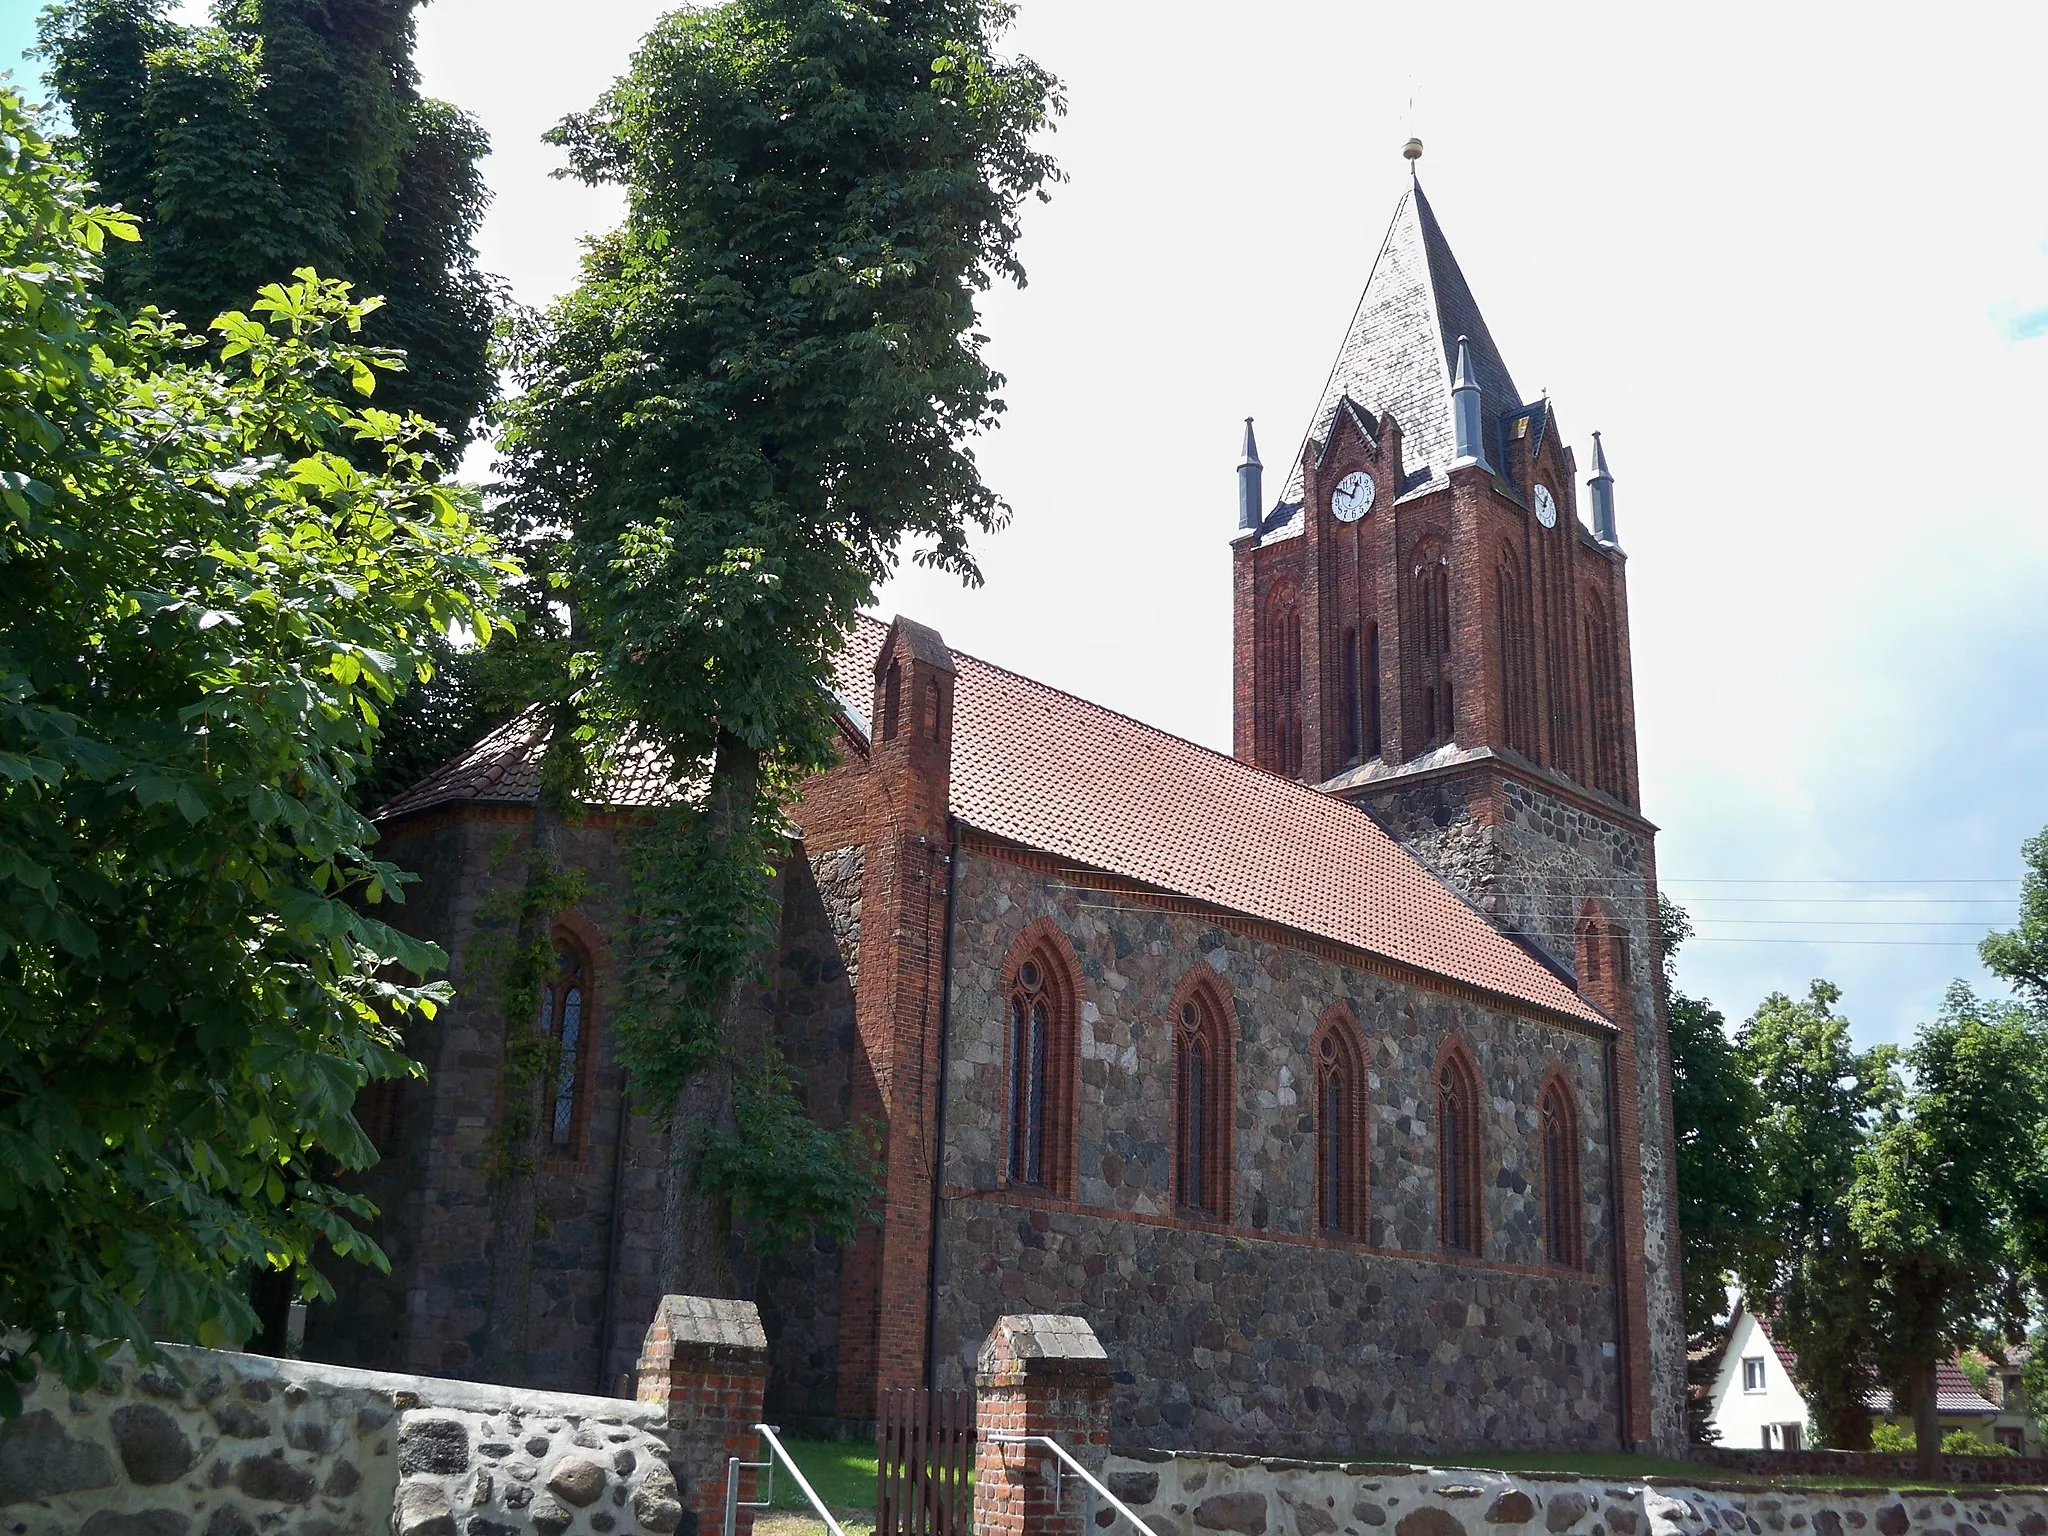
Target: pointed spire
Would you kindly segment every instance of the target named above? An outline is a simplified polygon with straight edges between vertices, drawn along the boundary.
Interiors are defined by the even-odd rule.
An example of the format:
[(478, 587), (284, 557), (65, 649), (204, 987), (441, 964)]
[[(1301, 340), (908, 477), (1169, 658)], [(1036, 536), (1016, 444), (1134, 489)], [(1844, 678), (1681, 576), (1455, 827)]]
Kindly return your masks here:
[(1253, 418), (1248, 416), (1245, 420), (1242, 456), (1238, 468), (1240, 504), (1239, 511), (1239, 527), (1241, 531), (1257, 530), (1263, 518), (1262, 465), (1258, 455), (1253, 428)]
[(1594, 535), (1599, 541), (1612, 547), (1618, 547), (1615, 519), (1613, 477), (1607, 465), (1600, 433), (1596, 431), (1593, 435), (1593, 471), (1589, 485)]
[[(1325, 441), (1341, 399), (1346, 395), (1376, 416), (1392, 415), (1402, 428), (1403, 494), (1443, 485), (1454, 454), (1454, 409), (1447, 386), (1454, 377), (1458, 337), (1468, 338), (1470, 377), (1478, 382), (1480, 460), (1490, 465), (1496, 424), (1524, 404), (1419, 181), (1413, 181), (1401, 194), (1304, 440)], [(1291, 503), (1301, 495), (1299, 459), (1291, 465), (1278, 501)]]
[(1482, 431), (1481, 389), (1473, 370), (1469, 337), (1458, 336), (1452, 397), (1454, 440), (1451, 468), (1473, 465), (1487, 468)]

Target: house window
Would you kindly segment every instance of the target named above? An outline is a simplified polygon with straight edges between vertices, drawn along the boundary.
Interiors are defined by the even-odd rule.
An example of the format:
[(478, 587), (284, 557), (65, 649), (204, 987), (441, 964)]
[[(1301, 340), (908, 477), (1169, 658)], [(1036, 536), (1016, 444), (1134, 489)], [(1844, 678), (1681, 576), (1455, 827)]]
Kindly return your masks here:
[(549, 1087), (546, 1130), (548, 1145), (555, 1151), (573, 1151), (581, 1128), (585, 1093), (589, 998), (588, 968), (579, 947), (558, 937), (556, 945), (557, 972), (552, 981), (543, 989), (541, 1031), (549, 1044), (548, 1061)]
[(1347, 1013), (1333, 1007), (1311, 1043), (1316, 1090), (1314, 1104), (1318, 1225), (1328, 1235), (1362, 1239), (1366, 1236), (1367, 1187), (1364, 1076), (1356, 1028)]
[(1446, 1054), (1439, 1068), (1439, 1206), (1441, 1247), (1448, 1251), (1474, 1255), (1481, 1253), (1479, 1096), (1477, 1075), (1465, 1053), (1455, 1050)]
[(1541, 1105), (1543, 1196), (1547, 1258), (1552, 1265), (1575, 1268), (1583, 1263), (1578, 1118), (1570, 1091), (1561, 1078), (1553, 1077), (1543, 1091)]
[(1994, 1431), (1996, 1443), (2016, 1455), (2024, 1454), (2024, 1431), (2018, 1427), (1997, 1427)]
[(1782, 1451), (1797, 1451), (1803, 1448), (1803, 1425), (1795, 1422), (1764, 1426), (1764, 1448)]
[(1761, 1356), (1744, 1358), (1742, 1362), (1743, 1384), (1743, 1391), (1747, 1393), (1761, 1393), (1766, 1390), (1765, 1375), (1765, 1362)]
[(1042, 937), (1024, 945), (1010, 967), (1008, 1134), (1004, 1170), (1009, 1183), (1036, 1187), (1058, 1194), (1070, 1194), (1070, 1113), (1072, 1080), (1074, 993), (1069, 967), (1053, 942)]
[(1175, 1096), (1175, 1192), (1177, 1205), (1191, 1214), (1221, 1221), (1229, 1218), (1230, 1139), (1233, 1068), (1220, 1008), (1206, 988), (1199, 987), (1179, 1005), (1174, 1022)]

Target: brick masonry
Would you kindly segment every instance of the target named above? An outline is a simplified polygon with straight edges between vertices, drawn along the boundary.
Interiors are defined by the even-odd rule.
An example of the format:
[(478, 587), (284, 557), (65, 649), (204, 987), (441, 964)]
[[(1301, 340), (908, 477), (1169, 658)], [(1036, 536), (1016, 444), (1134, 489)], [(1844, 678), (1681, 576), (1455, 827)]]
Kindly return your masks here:
[[(945, 1206), (940, 1246), (939, 1385), (965, 1386), (990, 1325), (1003, 1313), (1056, 1308), (1087, 1316), (1117, 1359), (1116, 1427), (1168, 1444), (1254, 1444), (1271, 1449), (1613, 1444), (1617, 1394), (1603, 1041), (1586, 1032), (1498, 1013), (1184, 915), (1089, 890), (1018, 861), (963, 851), (956, 900)], [(1081, 971), (1077, 1197), (1069, 1202), (1005, 1187), (999, 1175), (1004, 1098), (1002, 972), (1016, 938), (1041, 918), (1057, 926)], [(1169, 1005), (1189, 971), (1203, 967), (1230, 1000), (1239, 1033), (1234, 1228), (1176, 1216), (1166, 1167), (1171, 1128)], [(1315, 1234), (1312, 1147), (1303, 1084), (1313, 1080), (1307, 1046), (1330, 1004), (1345, 1005), (1359, 1022), (1372, 1072), (1369, 1243)], [(1451, 1261), (1437, 1253), (1434, 1061), (1452, 1029), (1472, 1049), (1486, 1093), (1483, 1258)], [(1539, 1084), (1554, 1062), (1579, 1099), (1586, 1268), (1564, 1272), (1545, 1265), (1537, 1187)]]
[(999, 1317), (977, 1353), (975, 1378), (977, 1459), (972, 1525), (976, 1536), (1094, 1536), (1082, 1526), (1089, 1499), (1085, 1487), (1061, 1483), (1070, 1476), (1052, 1452), (1041, 1446), (1004, 1442), (999, 1435), (1042, 1436), (1056, 1442), (1084, 1468), (1099, 1477), (1109, 1451), (1111, 1372), (1105, 1351), (1087, 1323), (1072, 1316), (1019, 1314)]

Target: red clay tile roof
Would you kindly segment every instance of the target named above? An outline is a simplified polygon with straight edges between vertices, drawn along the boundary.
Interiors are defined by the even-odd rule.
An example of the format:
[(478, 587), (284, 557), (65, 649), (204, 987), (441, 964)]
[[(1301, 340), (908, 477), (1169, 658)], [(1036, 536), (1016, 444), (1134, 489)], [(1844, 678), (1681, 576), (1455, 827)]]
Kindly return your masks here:
[[(1373, 954), (1525, 1004), (1604, 1025), (1606, 1020), (1550, 971), (1447, 889), (1362, 811), (1337, 799), (956, 650), (951, 810), (968, 827), (1067, 861)], [(377, 813), (385, 821), (446, 803), (528, 802), (536, 794), (543, 727), (536, 709), (502, 727)], [(671, 793), (663, 767), (650, 753), (602, 776), (592, 802), (620, 808), (659, 804)], [(873, 698), (873, 665), (888, 627), (863, 617), (838, 665), (837, 691), (859, 711)]]
[[(1956, 1416), (1983, 1415), (1997, 1413), (1997, 1405), (1978, 1392), (1954, 1360), (1938, 1362), (1936, 1369), (1936, 1401), (1938, 1414)], [(1797, 1381), (1795, 1358), (1791, 1351), (1774, 1337), (1766, 1320), (1761, 1314), (1752, 1313), (1761, 1331), (1778, 1357), (1788, 1376)], [(1864, 1395), (1865, 1406), (1879, 1414), (1890, 1414), (1893, 1408), (1892, 1393), (1885, 1387), (1875, 1387)]]
[[(1979, 1393), (1954, 1361), (1942, 1361), (1937, 1364), (1936, 1401), (1938, 1414), (1953, 1416), (1990, 1416), (1999, 1412), (1998, 1405)], [(1888, 1414), (1894, 1410), (1891, 1391), (1880, 1387), (1866, 1395), (1865, 1404), (1874, 1411)]]
[[(1606, 1021), (1551, 972), (1448, 890), (1362, 811), (1344, 802), (956, 650), (951, 809), (969, 827), (1082, 865), (1378, 955), (1516, 1000), (1593, 1022)], [(887, 631), (880, 622), (863, 618), (838, 666), (838, 691), (856, 701), (873, 697), (873, 664)]]

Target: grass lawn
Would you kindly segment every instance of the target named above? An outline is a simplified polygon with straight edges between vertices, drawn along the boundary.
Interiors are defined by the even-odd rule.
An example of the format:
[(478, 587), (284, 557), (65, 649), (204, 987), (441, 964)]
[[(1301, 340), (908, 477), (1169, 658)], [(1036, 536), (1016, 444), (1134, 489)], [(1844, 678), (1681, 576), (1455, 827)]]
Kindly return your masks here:
[[(873, 1442), (851, 1441), (784, 1440), (787, 1451), (833, 1515), (851, 1514), (865, 1516), (871, 1524), (875, 1508), (877, 1460)], [(779, 1466), (774, 1479), (773, 1507), (776, 1511), (809, 1512), (810, 1506), (793, 1479)]]

